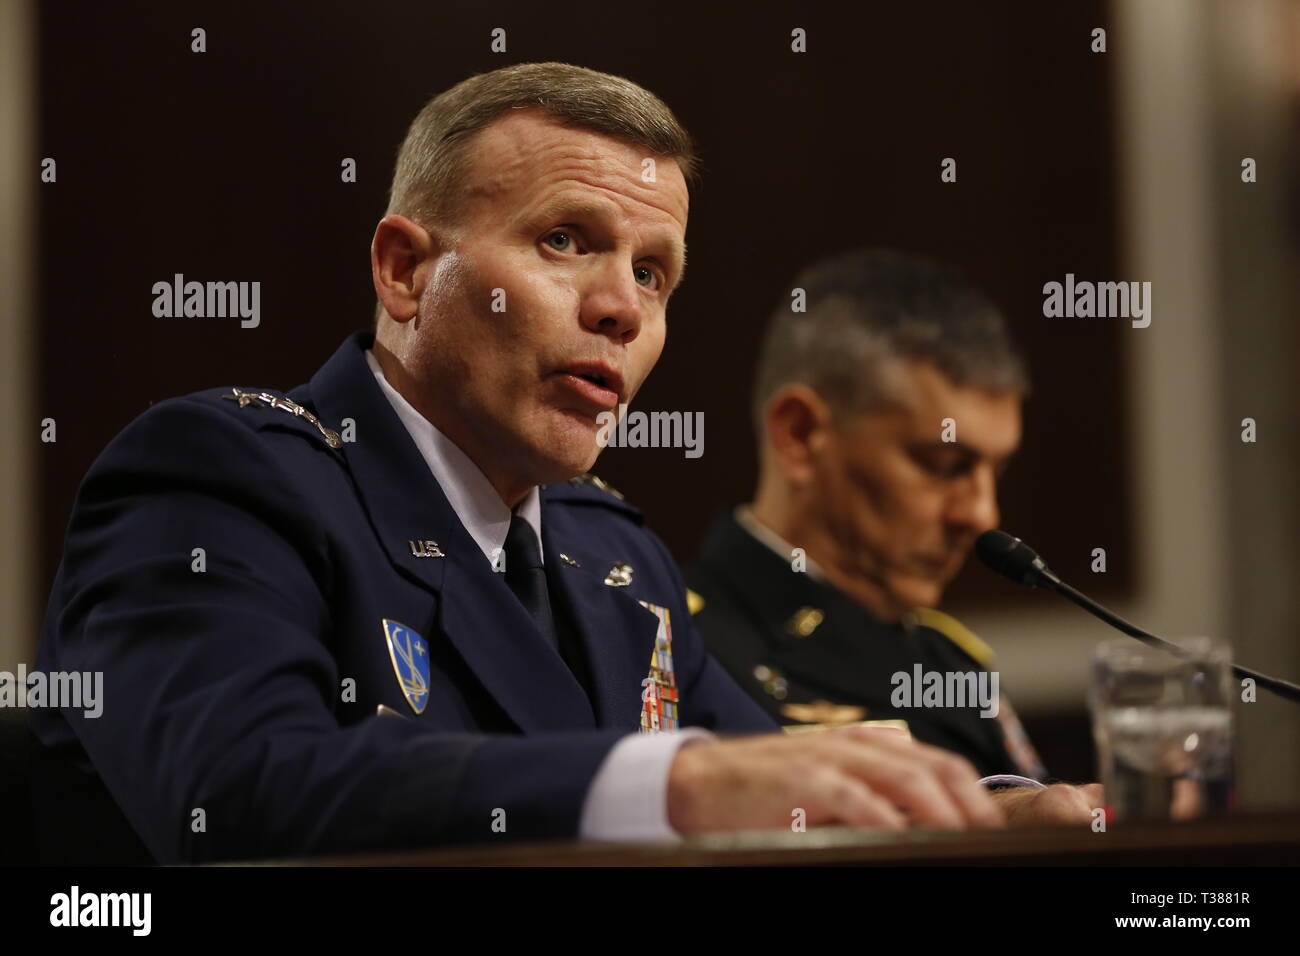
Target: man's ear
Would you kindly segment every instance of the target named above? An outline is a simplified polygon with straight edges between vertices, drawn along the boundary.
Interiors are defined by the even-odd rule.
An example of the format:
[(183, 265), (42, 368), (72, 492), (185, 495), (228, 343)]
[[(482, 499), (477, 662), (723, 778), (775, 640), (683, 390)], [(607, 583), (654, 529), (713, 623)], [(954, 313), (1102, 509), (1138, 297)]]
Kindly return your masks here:
[(384, 216), (377, 225), (371, 244), (372, 279), (379, 302), (390, 317), (401, 323), (409, 321), (418, 314), (420, 297), (430, 269), (444, 250), (446, 239), (405, 217), (394, 214)]
[(815, 480), (817, 459), (824, 451), (830, 434), (831, 422), (830, 410), (818, 394), (809, 386), (797, 383), (784, 386), (774, 393), (766, 407), (764, 421), (765, 437), (773, 460), (791, 486), (804, 486)]

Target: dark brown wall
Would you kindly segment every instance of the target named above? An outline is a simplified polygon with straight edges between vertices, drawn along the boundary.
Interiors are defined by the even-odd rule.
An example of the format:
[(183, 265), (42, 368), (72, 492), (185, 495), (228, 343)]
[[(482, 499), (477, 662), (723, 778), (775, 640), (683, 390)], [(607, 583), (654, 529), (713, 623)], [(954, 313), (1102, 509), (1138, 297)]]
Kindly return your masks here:
[[(750, 369), (763, 321), (799, 268), (819, 256), (867, 242), (933, 255), (962, 268), (1005, 306), (1032, 362), (1036, 382), (1023, 453), (1004, 484), (1004, 524), (1040, 546), (1066, 576), (1083, 575), (1092, 546), (1108, 547), (1110, 588), (1130, 588), (1121, 340), (1116, 322), (1042, 319), (1042, 283), (1064, 277), (1123, 279), (1117, 257), (1109, 57), (1089, 53), (1089, 30), (1108, 21), (1101, 2), (835, 4), (820, 12), (773, 4), (521, 4), (514, 12), (452, 9), (451, 4), (367, 3), (352, 7), (121, 2), (41, 5), (41, 155), (57, 158), (59, 182), (40, 189), (39, 413), (58, 420), (58, 443), (38, 446), (40, 588), (44, 602), (77, 483), (103, 444), (152, 401), (204, 387), (241, 382), (288, 388), (304, 380), (351, 330), (368, 324), (373, 303), (366, 250), (382, 209), (393, 156), (411, 118), (428, 97), (474, 72), (524, 60), (559, 59), (626, 75), (664, 96), (704, 147), (706, 181), (691, 205), (689, 280), (673, 300), (667, 353), (638, 400), (638, 408), (705, 411), (706, 455), (686, 461), (679, 450), (610, 450), (597, 470), (649, 512), (654, 526), (683, 560), (690, 557), (713, 510), (748, 497), (755, 467), (747, 412)], [(235, 320), (155, 319), (150, 286), (177, 271), (197, 279), (262, 281), (262, 325), (246, 331)], [(959, 594), (997, 593), (986, 575), (969, 569)], [(791, 54), (788, 33), (797, 25), (809, 31), (809, 53)], [(947, 155), (958, 159), (958, 184), (941, 184), (938, 163)], [(508, 55), (489, 53), (489, 30), (508, 30)], [(357, 158), (360, 183), (339, 182), (341, 158)], [(208, 53), (190, 54), (189, 30), (207, 29)]]

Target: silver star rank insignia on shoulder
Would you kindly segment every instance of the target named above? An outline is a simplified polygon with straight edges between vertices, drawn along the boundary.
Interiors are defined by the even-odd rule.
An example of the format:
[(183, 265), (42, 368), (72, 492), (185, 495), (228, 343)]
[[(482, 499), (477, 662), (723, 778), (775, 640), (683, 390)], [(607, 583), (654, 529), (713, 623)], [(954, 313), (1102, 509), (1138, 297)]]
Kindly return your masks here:
[(569, 483), (575, 486), (580, 486), (589, 485), (594, 487), (611, 495), (620, 500), (625, 500), (624, 495), (610, 484), (592, 473), (584, 473), (569, 479)]
[(329, 446), (335, 449), (342, 448), (342, 440), (336, 431), (326, 426), (310, 411), (292, 400), (266, 392), (245, 392), (233, 387), (230, 393), (220, 397), (238, 402), (241, 408), (247, 407), (250, 403), (255, 402), (288, 412), (307, 421), (320, 431)]

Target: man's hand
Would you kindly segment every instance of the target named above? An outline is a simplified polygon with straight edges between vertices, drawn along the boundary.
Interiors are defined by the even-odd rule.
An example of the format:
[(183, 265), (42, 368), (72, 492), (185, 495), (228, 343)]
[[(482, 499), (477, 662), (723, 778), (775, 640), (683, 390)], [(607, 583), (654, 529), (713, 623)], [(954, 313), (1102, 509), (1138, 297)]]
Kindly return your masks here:
[(673, 762), (668, 781), (668, 823), (681, 833), (790, 827), (797, 809), (803, 809), (807, 825), (840, 824), (901, 830), (913, 825), (947, 829), (1003, 826), (1005, 817), (966, 759), (887, 729), (852, 727), (810, 734), (761, 736), (730, 740), (693, 742), (680, 748)]
[(994, 791), (991, 796), (1004, 812), (1009, 826), (1042, 826), (1066, 824), (1089, 824), (1094, 819), (1093, 809), (1104, 805), (1102, 784), (1094, 783), (1085, 785), (1054, 784), (1044, 788), (1014, 787)]

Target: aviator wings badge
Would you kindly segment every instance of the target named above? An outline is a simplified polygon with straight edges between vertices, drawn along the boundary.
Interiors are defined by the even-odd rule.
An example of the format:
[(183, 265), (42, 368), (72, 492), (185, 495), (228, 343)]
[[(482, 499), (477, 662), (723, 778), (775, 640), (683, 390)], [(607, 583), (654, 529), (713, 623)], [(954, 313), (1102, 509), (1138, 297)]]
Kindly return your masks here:
[(384, 618), (382, 622), (387, 647), (399, 685), (406, 700), (416, 714), (422, 714), (428, 705), (429, 653), (427, 642), (417, 633), (403, 624)]

